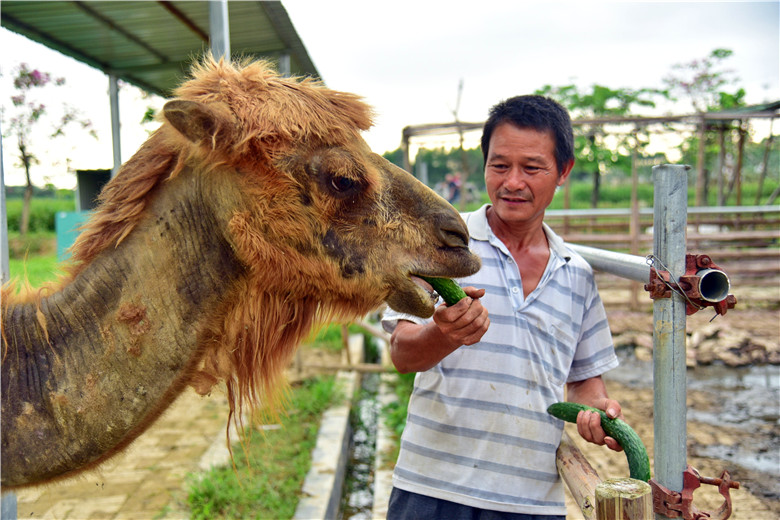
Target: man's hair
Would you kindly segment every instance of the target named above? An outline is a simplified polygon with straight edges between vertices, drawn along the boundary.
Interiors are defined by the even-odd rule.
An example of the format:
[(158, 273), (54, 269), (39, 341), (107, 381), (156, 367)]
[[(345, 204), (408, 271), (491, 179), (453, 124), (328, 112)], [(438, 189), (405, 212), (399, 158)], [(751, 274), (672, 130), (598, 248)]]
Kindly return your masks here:
[(536, 95), (525, 95), (511, 98), (498, 103), (489, 110), (489, 117), (484, 126), (481, 141), (481, 146), (484, 162), (486, 166), (490, 140), (495, 128), (502, 123), (509, 123), (521, 128), (529, 128), (541, 132), (550, 132), (554, 138), (555, 146), (555, 157), (559, 175), (567, 164), (574, 159), (574, 143), (572, 126), (570, 117), (566, 109), (557, 102), (547, 97)]

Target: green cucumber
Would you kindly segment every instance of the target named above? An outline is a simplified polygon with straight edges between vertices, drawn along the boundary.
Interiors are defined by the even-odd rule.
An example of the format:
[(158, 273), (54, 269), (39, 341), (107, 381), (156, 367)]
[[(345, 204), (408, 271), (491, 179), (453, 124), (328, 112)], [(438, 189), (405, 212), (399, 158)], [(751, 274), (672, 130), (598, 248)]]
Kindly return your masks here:
[(555, 417), (571, 423), (576, 423), (578, 412), (583, 411), (591, 411), (599, 413), (601, 417), (601, 425), (606, 434), (616, 440), (625, 452), (630, 472), (630, 477), (647, 482), (651, 477), (649, 458), (645, 447), (638, 435), (630, 426), (620, 419), (609, 419), (604, 411), (578, 403), (566, 402), (559, 402), (549, 406), (547, 412)]
[(418, 277), (429, 283), (448, 305), (453, 305), (467, 296), (460, 286), (456, 284), (453, 280), (446, 278), (420, 276)]

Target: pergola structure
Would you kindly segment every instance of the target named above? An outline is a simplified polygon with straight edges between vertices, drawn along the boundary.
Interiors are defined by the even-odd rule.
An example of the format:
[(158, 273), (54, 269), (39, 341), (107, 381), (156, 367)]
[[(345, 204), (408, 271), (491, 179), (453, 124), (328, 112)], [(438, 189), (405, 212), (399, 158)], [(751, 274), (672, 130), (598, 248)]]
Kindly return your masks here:
[[(780, 118), (780, 101), (722, 111), (679, 115), (672, 115), (652, 117), (636, 116), (589, 118), (576, 119), (572, 121), (573, 127), (631, 124), (635, 127), (644, 127), (656, 124), (682, 123), (697, 126), (700, 140), (704, 140), (704, 134), (708, 128), (717, 128), (720, 135), (720, 149), (724, 150), (722, 144), (724, 131), (736, 121), (740, 122), (751, 119), (771, 119)], [(403, 168), (411, 172), (409, 148), (411, 138), (419, 136), (444, 135), (479, 130), (483, 127), (483, 122), (476, 123), (455, 121), (450, 123), (424, 124), (404, 127), (402, 134)], [(703, 201), (704, 179), (704, 147), (699, 147), (699, 156), (697, 162), (697, 206)]]

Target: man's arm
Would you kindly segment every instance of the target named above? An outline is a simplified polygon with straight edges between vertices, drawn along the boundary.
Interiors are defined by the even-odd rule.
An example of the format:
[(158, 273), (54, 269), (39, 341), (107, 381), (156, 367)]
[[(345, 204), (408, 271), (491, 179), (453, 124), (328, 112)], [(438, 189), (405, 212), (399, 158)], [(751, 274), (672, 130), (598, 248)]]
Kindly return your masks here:
[(431, 368), (456, 349), (463, 345), (470, 345), (478, 342), (487, 330), (489, 323), (488, 313), (479, 300), (484, 294), (484, 289), (476, 289), (472, 287), (464, 287), (467, 296), (453, 306), (441, 305), (436, 308), (432, 322), (422, 325), (403, 320), (399, 321), (391, 337), (390, 344), (391, 359), (397, 370), (402, 373), (426, 371)]
[[(615, 400), (608, 397), (605, 385), (601, 375), (587, 379), (567, 384), (568, 396), (569, 401), (587, 405), (605, 411), (609, 418), (622, 417), (622, 410), (620, 404)], [(615, 451), (622, 451), (622, 447), (611, 437), (607, 436), (601, 426), (601, 417), (598, 413), (582, 411), (578, 414), (577, 423), (578, 432), (586, 441), (601, 445), (605, 445)]]

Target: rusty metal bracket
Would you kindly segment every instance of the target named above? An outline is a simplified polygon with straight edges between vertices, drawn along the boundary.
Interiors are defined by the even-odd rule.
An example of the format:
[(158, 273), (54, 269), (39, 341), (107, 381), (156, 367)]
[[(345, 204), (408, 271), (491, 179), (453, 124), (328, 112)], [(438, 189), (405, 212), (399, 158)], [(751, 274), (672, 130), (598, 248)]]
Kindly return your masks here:
[[(695, 468), (689, 465), (683, 473), (683, 492), (672, 491), (658, 483), (654, 478), (649, 481), (652, 491), (654, 512), (669, 518), (676, 518), (681, 517), (685, 520), (726, 520), (731, 516), (732, 508), (730, 493), (730, 489), (739, 489), (741, 483), (731, 480), (729, 472), (724, 470), (720, 478), (702, 477)], [(719, 492), (724, 498), (724, 502), (717, 511), (712, 512), (700, 511), (693, 505), (693, 492), (702, 484), (708, 484), (718, 486)]]
[(644, 286), (651, 299), (670, 298), (673, 291), (682, 295), (686, 301), (686, 314), (690, 315), (706, 307), (713, 307), (716, 313), (722, 315), (726, 313), (728, 309), (734, 308), (737, 302), (736, 297), (731, 294), (726, 295), (721, 299), (714, 301), (702, 294), (702, 273), (708, 273), (719, 272), (724, 278), (725, 275), (720, 267), (715, 264), (708, 255), (687, 254), (685, 259), (686, 271), (678, 280), (674, 280), (668, 270), (659, 270), (651, 266), (649, 282)]

